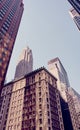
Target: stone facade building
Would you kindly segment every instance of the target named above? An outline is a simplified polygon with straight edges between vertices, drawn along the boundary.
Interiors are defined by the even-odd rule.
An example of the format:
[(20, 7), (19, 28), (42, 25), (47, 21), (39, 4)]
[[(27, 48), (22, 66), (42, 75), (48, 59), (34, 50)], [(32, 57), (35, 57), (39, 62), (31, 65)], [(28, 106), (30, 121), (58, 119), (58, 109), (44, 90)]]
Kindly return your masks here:
[[(0, 98), (2, 101), (0, 105), (0, 125), (2, 129), (0, 130), (64, 130), (61, 108), (60, 103), (60, 98), (59, 93), (57, 89), (56, 78), (52, 75), (43, 67), (41, 68), (36, 70), (24, 76), (20, 79), (15, 80), (5, 85), (3, 89), (2, 90), (1, 96)], [(3, 121), (2, 123), (2, 119), (4, 118), (4, 123)], [(7, 100), (8, 100), (8, 102), (4, 102)], [(6, 110), (6, 113), (3, 112)], [(5, 98), (6, 96), (6, 100)], [(6, 117), (5, 119), (4, 117)]]
[(58, 59), (60, 58), (56, 58), (51, 60), (48, 62), (48, 68), (49, 72), (53, 74), (57, 79), (57, 87), (59, 91), (60, 95), (60, 100), (62, 113), (64, 125), (65, 130), (78, 130), (78, 123), (76, 119), (77, 119), (76, 116), (77, 116), (75, 112), (76, 112), (75, 109), (74, 104), (70, 95), (68, 91), (68, 89), (70, 86), (66, 70), (64, 68), (60, 60)]

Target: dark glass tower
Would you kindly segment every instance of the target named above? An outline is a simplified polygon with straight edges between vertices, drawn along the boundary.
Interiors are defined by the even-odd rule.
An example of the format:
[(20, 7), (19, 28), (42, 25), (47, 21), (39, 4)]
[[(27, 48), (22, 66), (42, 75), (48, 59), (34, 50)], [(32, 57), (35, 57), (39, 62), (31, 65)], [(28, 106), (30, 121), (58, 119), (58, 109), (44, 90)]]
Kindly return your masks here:
[(6, 74), (10, 59), (14, 45), (17, 34), (19, 27), (19, 26), (21, 19), (23, 13), (24, 7), (22, 0), (0, 0), (0, 91), (4, 82)]
[(69, 2), (80, 15), (80, 0), (68, 0)]
[(72, 18), (77, 26), (80, 32), (80, 15), (73, 7), (69, 12)]

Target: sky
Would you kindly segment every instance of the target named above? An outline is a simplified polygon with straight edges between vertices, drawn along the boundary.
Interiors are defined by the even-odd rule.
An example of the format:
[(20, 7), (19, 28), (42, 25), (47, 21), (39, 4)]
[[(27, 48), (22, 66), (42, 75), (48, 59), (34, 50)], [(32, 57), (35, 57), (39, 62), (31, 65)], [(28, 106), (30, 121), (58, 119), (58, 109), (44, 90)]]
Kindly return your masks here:
[(20, 25), (14, 48), (10, 62), (9, 68), (7, 74), (7, 82), (11, 81), (14, 77), (15, 70), (17, 62), (19, 56), (22, 51), (22, 49), (28, 46), (32, 49), (33, 54), (34, 70), (43, 66), (47, 68), (47, 62), (52, 59), (58, 56), (67, 72), (70, 84), (70, 86), (80, 93), (80, 68), (79, 70), (80, 64), (80, 37), (80, 33), (76, 26), (74, 22), (71, 18), (69, 14), (69, 9), (71, 9), (71, 5), (69, 4), (67, 0), (58, 0), (60, 1), (54, 0), (23, 0), (24, 4), (24, 11), (22, 19)]

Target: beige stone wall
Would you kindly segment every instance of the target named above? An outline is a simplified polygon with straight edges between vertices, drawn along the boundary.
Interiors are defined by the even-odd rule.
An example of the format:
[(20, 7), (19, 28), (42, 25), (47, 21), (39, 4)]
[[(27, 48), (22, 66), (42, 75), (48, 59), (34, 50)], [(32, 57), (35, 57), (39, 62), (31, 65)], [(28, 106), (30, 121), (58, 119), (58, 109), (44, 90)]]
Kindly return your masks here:
[(11, 99), (9, 110), (7, 122), (6, 126), (6, 130), (21, 130), (22, 124), (22, 117), (23, 109), (24, 95), (25, 80), (26, 79), (21, 79), (23, 80), (18, 81), (13, 84), (13, 87)]
[[(56, 100), (58, 113), (59, 119), (59, 121), (58, 119), (61, 130), (64, 130), (64, 127), (62, 117), (60, 102), (59, 94), (57, 90), (56, 81), (52, 76), (45, 71), (41, 71), (41, 72), (36, 74), (36, 82), (35, 80), (36, 84), (36, 130), (40, 130), (41, 127), (42, 129), (43, 130), (53, 130), (52, 126), (51, 111), (50, 105), (50, 101), (49, 97), (50, 99), (49, 90), (49, 85), (50, 85), (55, 88), (56, 92)], [(54, 92), (53, 95), (54, 97)]]
[[(59, 94), (57, 89), (56, 80), (53, 76), (44, 69), (42, 69), (38, 71), (35, 73), (30, 74), (32, 75), (27, 75), (26, 78), (18, 80), (19, 81), (13, 81), (15, 82), (11, 84), (13, 85), (11, 97), (8, 114), (6, 128), (5, 130), (21, 130), (23, 126), (23, 128), (28, 128), (28, 130), (34, 128), (37, 130), (53, 130), (52, 125), (53, 122), (57, 129), (58, 128), (60, 129), (58, 130), (64, 130), (62, 116), (60, 102)], [(31, 113), (35, 112), (34, 113), (34, 115), (32, 114), (27, 117), (25, 113), (27, 113), (28, 110), (28, 112), (32, 111)], [(26, 127), (25, 123), (28, 123), (29, 121), (29, 126), (31, 127)], [(31, 109), (31, 108), (33, 104), (34, 104), (34, 108)], [(54, 116), (55, 124), (53, 121), (53, 115)], [(25, 115), (24, 118), (25, 116), (24, 120), (22, 116), (24, 114)], [(24, 123), (22, 126), (22, 121), (24, 121)], [(32, 91), (34, 87), (34, 92), (32, 92)], [(55, 120), (56, 116), (58, 118)], [(34, 100), (33, 102), (33, 98), (34, 96)], [(29, 101), (28, 103), (27, 105), (27, 101)], [(32, 122), (33, 120), (34, 118), (34, 122)], [(28, 90), (27, 88), (28, 86)], [(25, 94), (24, 92), (25, 90)], [(56, 109), (55, 107), (56, 105)], [(57, 126), (58, 124), (58, 127)]]
[[(44, 129), (48, 130), (48, 122), (47, 109), (47, 103), (46, 98), (47, 100), (46, 94), (47, 90), (46, 92), (46, 87), (47, 87), (44, 80), (42, 81), (41, 82), (39, 86), (39, 81), (36, 85), (36, 129), (39, 130), (41, 126), (43, 130)], [(43, 123), (40, 123), (40, 119), (41, 121)], [(41, 96), (40, 94), (41, 92)]]

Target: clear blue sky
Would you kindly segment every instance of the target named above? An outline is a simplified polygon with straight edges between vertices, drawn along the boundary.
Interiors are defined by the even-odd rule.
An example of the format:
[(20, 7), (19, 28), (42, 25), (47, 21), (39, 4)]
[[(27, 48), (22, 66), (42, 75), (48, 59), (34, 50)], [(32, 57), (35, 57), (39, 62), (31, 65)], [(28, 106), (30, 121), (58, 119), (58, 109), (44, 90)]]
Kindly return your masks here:
[(34, 63), (34, 69), (36, 69), (42, 66), (45, 66), (47, 69), (47, 62), (51, 59), (56, 58), (54, 57), (59, 57), (62, 63), (68, 74), (69, 79), (71, 87), (72, 87), (77, 91), (80, 93), (80, 48), (80, 33), (77, 28), (75, 24), (71, 18), (68, 12), (71, 7), (67, 0), (24, 0), (24, 13), (22, 19), (14, 48), (14, 49), (11, 60), (7, 76), (7, 80), (9, 81), (13, 79), (16, 65), (18, 57), (24, 47), (28, 46), (32, 49), (33, 53)]

